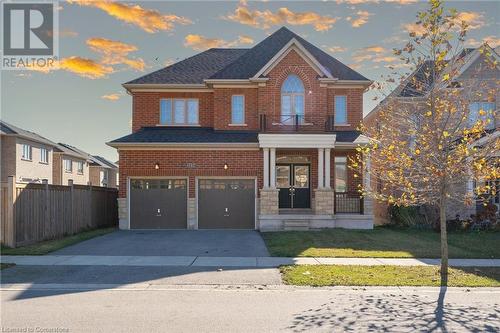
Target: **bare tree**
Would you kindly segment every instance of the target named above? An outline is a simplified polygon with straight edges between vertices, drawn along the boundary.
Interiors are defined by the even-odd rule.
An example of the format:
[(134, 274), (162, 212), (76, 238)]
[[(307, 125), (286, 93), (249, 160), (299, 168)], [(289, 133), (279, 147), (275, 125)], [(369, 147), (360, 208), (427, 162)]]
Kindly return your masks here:
[[(380, 201), (396, 205), (432, 205), (439, 208), (441, 243), (441, 285), (447, 285), (448, 271), (448, 254), (446, 220), (447, 206), (452, 202), (472, 204), (477, 195), (495, 194), (496, 188), (488, 182), (500, 179), (499, 158), (494, 156), (500, 149), (500, 142), (495, 126), (496, 111), (481, 108), (481, 103), (473, 104), (478, 101), (494, 101), (498, 94), (498, 55), (485, 44), (475, 51), (463, 47), (468, 27), (465, 22), (459, 22), (457, 12), (452, 9), (446, 12), (441, 0), (431, 0), (426, 10), (418, 13), (414, 32), (410, 34), (410, 41), (401, 49), (395, 49), (394, 54), (400, 57), (402, 62), (414, 66), (415, 70), (410, 76), (387, 79), (385, 83), (401, 83), (378, 107), (378, 126), (362, 129), (371, 140), (367, 147), (359, 147), (356, 159), (351, 166), (367, 172), (382, 185), (362, 188), (363, 195), (369, 195)], [(463, 70), (471, 60), (472, 52), (480, 52), (481, 61), (465, 74)], [(455, 189), (468, 180), (474, 180), (475, 186), (471, 191), (459, 191)], [(370, 164), (362, 162), (366, 155), (370, 155)], [(471, 114), (475, 106), (479, 105), (477, 115)]]

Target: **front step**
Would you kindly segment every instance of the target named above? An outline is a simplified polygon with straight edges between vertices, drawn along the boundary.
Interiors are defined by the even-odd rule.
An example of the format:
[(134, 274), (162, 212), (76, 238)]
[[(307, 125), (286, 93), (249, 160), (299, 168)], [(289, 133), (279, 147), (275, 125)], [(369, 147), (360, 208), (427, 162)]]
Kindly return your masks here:
[(283, 223), (283, 229), (286, 231), (306, 231), (310, 229), (310, 221), (308, 220), (302, 219), (300, 220), (284, 220)]

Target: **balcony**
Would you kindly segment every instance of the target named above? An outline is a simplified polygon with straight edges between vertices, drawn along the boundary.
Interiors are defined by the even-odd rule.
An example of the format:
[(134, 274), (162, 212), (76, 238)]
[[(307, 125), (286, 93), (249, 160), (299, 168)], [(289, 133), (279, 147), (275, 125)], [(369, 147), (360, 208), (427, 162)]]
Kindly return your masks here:
[(297, 132), (314, 133), (332, 132), (334, 127), (333, 116), (329, 115), (328, 116), (314, 115), (273, 115), (259, 114), (259, 126), (261, 132), (270, 133), (293, 133)]
[(334, 201), (334, 214), (364, 214), (364, 202), (363, 197), (359, 193), (355, 192), (337, 192), (336, 190)]

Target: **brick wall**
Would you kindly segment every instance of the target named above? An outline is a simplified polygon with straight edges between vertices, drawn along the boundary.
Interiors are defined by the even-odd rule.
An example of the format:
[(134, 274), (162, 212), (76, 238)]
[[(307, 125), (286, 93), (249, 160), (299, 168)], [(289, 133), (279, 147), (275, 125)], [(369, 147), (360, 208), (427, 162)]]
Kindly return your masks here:
[[(119, 152), (120, 177), (119, 182), (119, 197), (126, 197), (127, 177), (132, 176), (139, 176), (143, 177), (154, 176), (189, 176), (189, 196), (194, 198), (195, 182), (195, 176), (254, 176), (258, 177), (258, 188), (262, 188), (262, 179), (263, 175), (262, 164), (262, 152), (258, 150), (247, 150), (243, 151), (227, 150), (145, 150), (141, 151), (137, 150), (123, 150)], [(157, 171), (154, 166), (157, 162), (161, 166)], [(229, 168), (225, 171), (223, 167), (226, 162)], [(194, 167), (190, 169), (187, 163), (193, 163)]]
[(356, 130), (358, 126), (362, 123), (363, 119), (363, 88), (353, 88), (351, 89), (328, 89), (327, 107), (331, 112), (328, 113), (335, 115), (335, 111), (334, 102), (335, 96), (347, 96), (347, 126), (335, 126), (334, 129), (339, 131), (348, 130)]
[(133, 94), (132, 131), (134, 132), (138, 130), (142, 127), (151, 126), (155, 126), (159, 124), (160, 106), (160, 99), (165, 98), (197, 98), (199, 101), (199, 121), (201, 126), (206, 127), (213, 127), (213, 92), (135, 92)]
[[(220, 130), (256, 130), (259, 128), (258, 115), (258, 89), (254, 88), (216, 88), (214, 91), (214, 128)], [(232, 95), (244, 95), (245, 105), (245, 124), (248, 126), (228, 126), (231, 124), (232, 104)]]

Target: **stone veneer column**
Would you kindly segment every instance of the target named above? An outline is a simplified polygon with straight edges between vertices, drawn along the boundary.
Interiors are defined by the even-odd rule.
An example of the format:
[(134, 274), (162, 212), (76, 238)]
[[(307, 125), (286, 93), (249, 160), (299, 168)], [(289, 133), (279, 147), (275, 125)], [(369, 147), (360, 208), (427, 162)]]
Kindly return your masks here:
[(188, 199), (187, 218), (187, 229), (193, 230), (198, 229), (198, 226), (196, 212), (196, 198), (190, 198)]
[(318, 189), (314, 189), (315, 193), (314, 208), (315, 215), (334, 215), (334, 191), (331, 189), (323, 188)]
[(260, 190), (260, 215), (275, 215), (279, 214), (279, 190), (275, 188), (265, 188)]
[(117, 199), (118, 205), (118, 209), (119, 225), (119, 229), (129, 229), (128, 212), (127, 202), (127, 198), (119, 198)]

